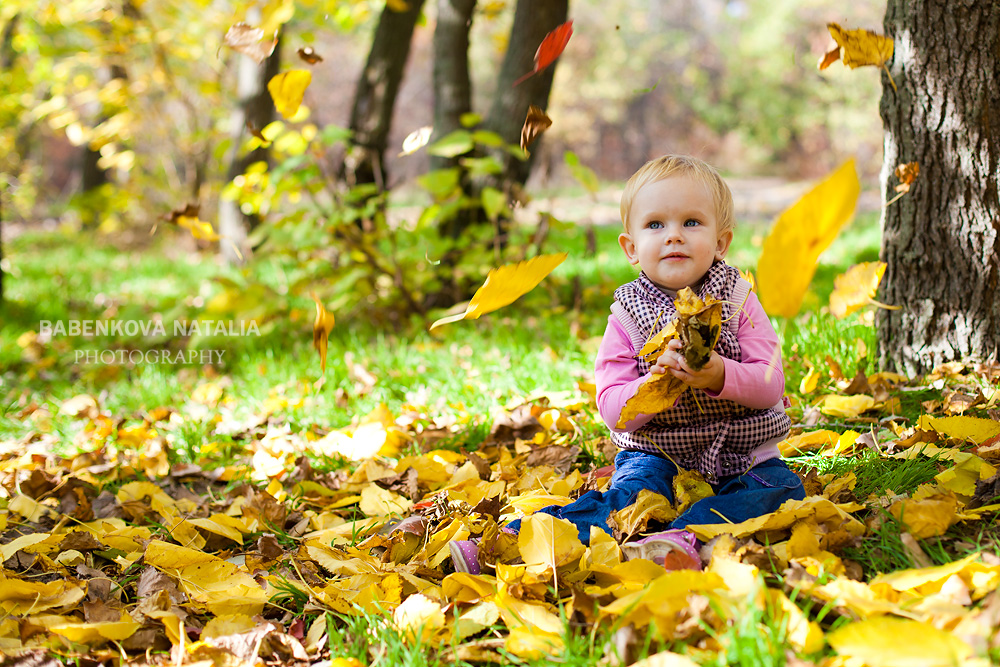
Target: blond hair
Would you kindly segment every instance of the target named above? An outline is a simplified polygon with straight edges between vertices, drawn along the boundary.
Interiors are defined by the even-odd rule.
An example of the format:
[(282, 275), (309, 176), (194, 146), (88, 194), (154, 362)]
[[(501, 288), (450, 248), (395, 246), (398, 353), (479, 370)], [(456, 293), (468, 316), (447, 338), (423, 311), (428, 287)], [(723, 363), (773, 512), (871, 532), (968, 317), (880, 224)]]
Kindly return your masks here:
[(698, 158), (684, 155), (672, 155), (668, 154), (647, 162), (628, 179), (622, 195), (620, 207), (623, 225), (627, 233), (630, 212), (635, 195), (644, 185), (678, 175), (688, 176), (704, 183), (708, 188), (715, 201), (719, 235), (733, 230), (735, 226), (733, 197), (730, 189), (716, 169)]

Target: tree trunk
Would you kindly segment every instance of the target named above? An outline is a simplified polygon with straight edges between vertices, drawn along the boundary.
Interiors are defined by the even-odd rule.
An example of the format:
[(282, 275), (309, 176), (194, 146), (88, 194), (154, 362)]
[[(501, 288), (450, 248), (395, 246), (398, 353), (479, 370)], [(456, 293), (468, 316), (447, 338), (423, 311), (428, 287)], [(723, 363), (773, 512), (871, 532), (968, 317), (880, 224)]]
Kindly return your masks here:
[[(247, 55), (240, 55), (237, 73), (237, 87), (238, 103), (231, 116), (230, 138), (232, 143), (227, 154), (226, 183), (243, 174), (250, 164), (260, 161), (269, 161), (269, 150), (262, 146), (246, 154), (242, 153), (242, 146), (248, 136), (247, 123), (258, 130), (262, 130), (275, 119), (275, 108), (266, 84), (280, 72), (282, 38), (279, 32), (278, 41), (272, 53), (261, 66)], [(221, 199), (219, 203), (219, 235), (224, 237), (219, 250), (228, 262), (237, 262), (247, 255), (246, 241), (248, 233), (260, 223), (257, 215), (245, 215), (236, 201)], [(259, 10), (249, 10), (247, 19), (255, 24), (260, 21)]]
[[(20, 14), (14, 14), (7, 23), (0, 38), (0, 72), (6, 72), (14, 66), (15, 52), (13, 48), (13, 40)], [(2, 212), (3, 198), (7, 189), (7, 179), (0, 172), (0, 305), (4, 299), (3, 245), (2, 234), (3, 217)]]
[[(433, 75), (434, 97), (434, 134), (432, 141), (447, 135), (461, 127), (460, 119), (462, 115), (471, 111), (471, 84), (468, 58), (469, 36), (476, 0), (437, 0), (437, 22), (434, 34), (434, 60)], [(458, 157), (449, 158), (431, 155), (431, 169), (441, 169), (458, 165)]]
[(373, 40), (368, 59), (357, 85), (349, 126), (354, 134), (351, 147), (344, 159), (342, 175), (350, 185), (373, 183), (381, 190), (385, 190), (388, 176), (384, 159), (395, 101), (408, 57), (412, 36), (425, 0), (409, 0), (406, 11), (393, 11), (388, 2), (383, 10)]
[(938, 364), (954, 360), (982, 360), (996, 354), (1000, 339), (1000, 206), (997, 181), (1000, 162), (1000, 3), (969, 0), (888, 0), (884, 30), (896, 40), (890, 70), (896, 91), (884, 73), (881, 112), (885, 129), (884, 158), (881, 180), (884, 201), (892, 196), (898, 180), (892, 174), (899, 163), (919, 162), (920, 174), (909, 193), (882, 211), (882, 259), (888, 264), (880, 299), (901, 309), (879, 312), (877, 319), (881, 365), (912, 375), (924, 372)]
[[(486, 128), (498, 134), (508, 143), (519, 144), (521, 132), (529, 105), (535, 105), (543, 109), (547, 108), (557, 63), (517, 85), (513, 85), (516, 80), (533, 69), (535, 53), (546, 35), (567, 20), (569, 0), (518, 0), (509, 39), (509, 44), (499, 76), (498, 85), (486, 123)], [(542, 138), (538, 138), (532, 148), (532, 157), (525, 161), (517, 160), (505, 151), (497, 151), (496, 155), (504, 161), (505, 171), (493, 184), (509, 193), (513, 184), (523, 185), (530, 174), (533, 161)]]

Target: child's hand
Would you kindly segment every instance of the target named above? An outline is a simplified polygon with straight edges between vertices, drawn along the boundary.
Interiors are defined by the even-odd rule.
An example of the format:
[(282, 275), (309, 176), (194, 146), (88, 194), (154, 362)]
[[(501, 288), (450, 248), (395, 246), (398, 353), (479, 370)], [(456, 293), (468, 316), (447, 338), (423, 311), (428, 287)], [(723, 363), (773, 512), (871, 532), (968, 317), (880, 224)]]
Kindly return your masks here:
[(724, 364), (720, 355), (713, 350), (710, 354), (709, 360), (701, 370), (695, 371), (689, 367), (680, 351), (682, 344), (679, 339), (671, 339), (668, 343), (668, 349), (659, 357), (654, 365), (649, 368), (652, 373), (661, 374), (668, 371), (673, 375), (689, 386), (700, 389), (706, 389), (714, 393), (719, 393), (724, 385), (725, 375)]

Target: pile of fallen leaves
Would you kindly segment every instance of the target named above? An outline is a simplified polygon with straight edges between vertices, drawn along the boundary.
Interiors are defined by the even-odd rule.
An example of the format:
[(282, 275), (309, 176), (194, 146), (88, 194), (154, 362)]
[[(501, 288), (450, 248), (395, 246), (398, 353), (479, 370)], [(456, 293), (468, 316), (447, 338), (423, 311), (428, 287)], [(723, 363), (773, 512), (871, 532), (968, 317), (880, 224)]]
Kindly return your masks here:
[[(901, 664), (900, 656), (919, 656), (919, 664), (988, 664), (987, 654), (1000, 648), (1000, 561), (994, 536), (963, 544), (949, 529), (986, 522), (999, 511), (1000, 422), (988, 416), (947, 415), (960, 399), (944, 385), (938, 413), (906, 427), (898, 416), (881, 417), (906, 388), (905, 378), (881, 375), (852, 380), (855, 413), (823, 396), (797, 414), (821, 427), (828, 416), (870, 425), (867, 431), (802, 430), (781, 445), (786, 455), (855, 456), (875, 449), (880, 457), (937, 456), (942, 469), (934, 480), (907, 493), (887, 488), (862, 499), (854, 496), (855, 476), (803, 474), (809, 496), (749, 522), (692, 527), (704, 544), (705, 571), (667, 571), (648, 560), (624, 560), (619, 542), (659, 528), (712, 489), (690, 471), (677, 479), (677, 505), (649, 492), (611, 518), (612, 536), (595, 529), (585, 547), (571, 524), (534, 511), (607, 486), (609, 473), (576, 466), (581, 446), (599, 451), (607, 439), (587, 439), (580, 424), (593, 418), (593, 398), (583, 391), (521, 404), (495, 418), (489, 437), (472, 452), (444, 446), (467, 428), (461, 419), (439, 420), (412, 406), (392, 415), (384, 406), (344, 430), (294, 432), (278, 418), (235, 419), (222, 382), (201, 384), (190, 405), (124, 416), (108, 414), (91, 395), (77, 396), (60, 407), (79, 421), (75, 456), (53, 456), (58, 438), (39, 429), (17, 440), (0, 441), (0, 650), (5, 654), (152, 664), (309, 664), (331, 659), (329, 636), (344, 617), (376, 615), (401, 636), (420, 641), (441, 659), (509, 663), (508, 653), (528, 660), (559, 652), (567, 633), (607, 630), (626, 665), (647, 633), (687, 646), (688, 660), (710, 659), (722, 650), (726, 629), (754, 609), (787, 631), (782, 644), (805, 666), (823, 654), (822, 664)], [(882, 527), (888, 516), (899, 523), (911, 560), (925, 567), (893, 572), (867, 572), (843, 552)], [(171, 451), (183, 423), (197, 415), (244, 449), (238, 464), (211, 465), (218, 442), (203, 442), (201, 463), (176, 463)], [(454, 572), (448, 542), (479, 537), (482, 575)], [(919, 545), (947, 534), (952, 563), (934, 566)], [(45, 424), (45, 407), (21, 406), (26, 423)], [(517, 517), (526, 517), (517, 536), (498, 529)]]

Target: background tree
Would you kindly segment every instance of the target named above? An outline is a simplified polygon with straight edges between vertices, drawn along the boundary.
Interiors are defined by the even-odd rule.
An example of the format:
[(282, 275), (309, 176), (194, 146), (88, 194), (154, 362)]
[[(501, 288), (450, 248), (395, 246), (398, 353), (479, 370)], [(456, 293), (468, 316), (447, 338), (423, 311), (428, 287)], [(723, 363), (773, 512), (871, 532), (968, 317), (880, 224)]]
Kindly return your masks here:
[(888, 0), (884, 32), (895, 39), (895, 51), (890, 70), (895, 89), (884, 73), (881, 112), (885, 131), (882, 179), (883, 201), (891, 197), (897, 181), (892, 172), (900, 163), (919, 162), (920, 176), (908, 194), (883, 210), (882, 260), (888, 264), (881, 299), (901, 309), (880, 312), (877, 318), (881, 364), (911, 374), (925, 371), (940, 363), (955, 360), (981, 360), (996, 354), (1000, 341), (1000, 203), (998, 188), (1000, 157), (1000, 3), (938, 0)]

